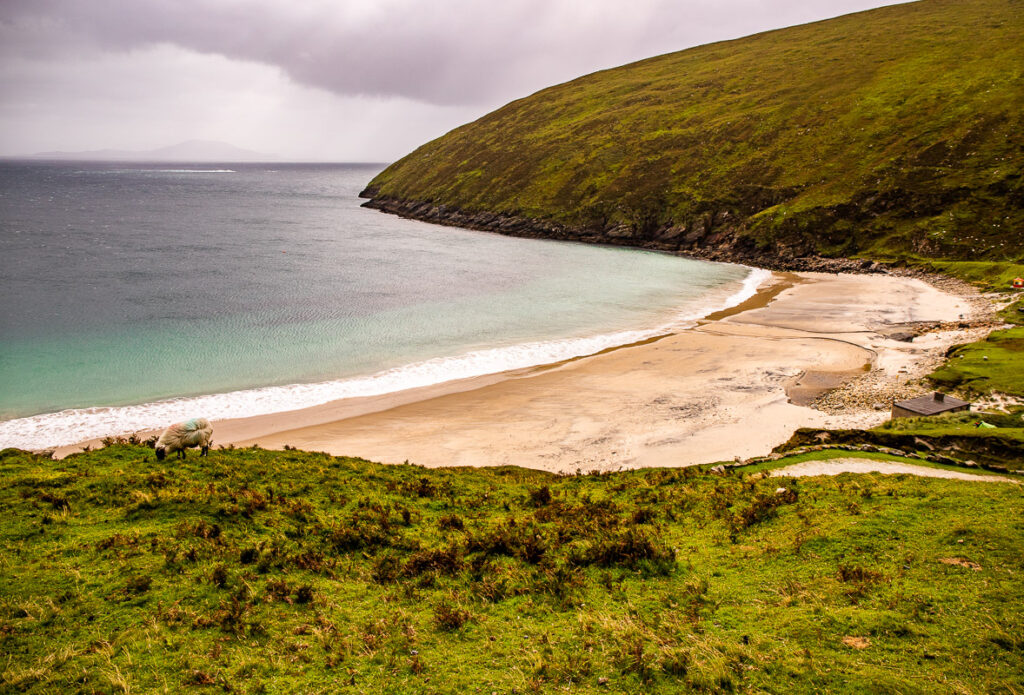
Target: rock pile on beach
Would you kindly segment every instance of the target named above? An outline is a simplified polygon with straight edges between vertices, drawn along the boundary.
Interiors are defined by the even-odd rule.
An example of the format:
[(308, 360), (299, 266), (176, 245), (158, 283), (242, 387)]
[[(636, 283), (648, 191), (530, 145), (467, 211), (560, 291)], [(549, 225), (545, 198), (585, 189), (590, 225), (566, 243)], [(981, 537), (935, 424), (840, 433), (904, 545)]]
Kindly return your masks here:
[(912, 383), (903, 375), (893, 377), (880, 370), (873, 370), (864, 375), (856, 377), (837, 388), (822, 395), (812, 403), (811, 407), (831, 415), (843, 415), (858, 411), (872, 411), (889, 413), (892, 402), (916, 397), (930, 390), (916, 380)]
[[(810, 406), (831, 415), (846, 415), (871, 412), (888, 413), (894, 402), (919, 396), (933, 390), (933, 386), (925, 380), (925, 376), (941, 366), (950, 347), (983, 339), (989, 333), (1001, 323), (989, 317), (983, 317), (954, 322), (942, 322), (896, 327), (915, 337), (927, 334), (937, 334), (939, 339), (915, 359), (909, 362), (909, 366), (893, 374), (882, 369), (874, 369), (850, 380), (816, 399)], [(901, 332), (889, 332), (886, 337), (891, 340), (901, 340)]]

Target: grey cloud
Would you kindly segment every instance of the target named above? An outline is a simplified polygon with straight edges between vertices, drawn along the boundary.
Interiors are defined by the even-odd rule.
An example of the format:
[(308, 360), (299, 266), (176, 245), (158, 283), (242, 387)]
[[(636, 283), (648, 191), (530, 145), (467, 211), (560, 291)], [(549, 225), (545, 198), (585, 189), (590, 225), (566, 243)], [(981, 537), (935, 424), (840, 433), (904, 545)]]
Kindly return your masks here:
[(731, 0), (678, 0), (526, 0), (490, 2), (483, 0), (393, 0), (336, 2), (239, 0), (6, 0), (0, 7), (0, 36), (4, 56), (57, 59), (81, 51), (127, 52), (166, 42), (193, 51), (275, 66), (295, 81), (342, 95), (397, 96), (440, 105), (494, 104), (586, 72), (701, 43), (886, 4), (885, 0), (834, 0), (830, 2)]

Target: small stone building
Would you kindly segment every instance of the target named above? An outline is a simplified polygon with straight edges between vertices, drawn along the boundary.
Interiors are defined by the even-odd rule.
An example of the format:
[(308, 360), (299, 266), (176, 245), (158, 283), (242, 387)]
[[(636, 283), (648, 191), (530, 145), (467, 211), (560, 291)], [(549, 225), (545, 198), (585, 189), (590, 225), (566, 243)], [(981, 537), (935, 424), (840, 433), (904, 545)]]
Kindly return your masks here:
[(934, 393), (912, 399), (896, 402), (892, 405), (892, 418), (905, 417), (916, 417), (936, 415), (949, 412), (969, 411), (970, 403), (938, 392)]

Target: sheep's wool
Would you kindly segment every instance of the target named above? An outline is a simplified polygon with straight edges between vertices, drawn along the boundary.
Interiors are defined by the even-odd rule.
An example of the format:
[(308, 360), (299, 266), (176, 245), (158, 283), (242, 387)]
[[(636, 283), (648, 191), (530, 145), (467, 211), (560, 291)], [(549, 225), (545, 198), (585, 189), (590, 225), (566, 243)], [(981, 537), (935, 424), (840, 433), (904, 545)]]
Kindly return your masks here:
[(206, 418), (194, 418), (187, 421), (170, 426), (163, 433), (157, 443), (157, 447), (164, 447), (170, 452), (185, 448), (208, 446), (212, 435), (212, 427)]

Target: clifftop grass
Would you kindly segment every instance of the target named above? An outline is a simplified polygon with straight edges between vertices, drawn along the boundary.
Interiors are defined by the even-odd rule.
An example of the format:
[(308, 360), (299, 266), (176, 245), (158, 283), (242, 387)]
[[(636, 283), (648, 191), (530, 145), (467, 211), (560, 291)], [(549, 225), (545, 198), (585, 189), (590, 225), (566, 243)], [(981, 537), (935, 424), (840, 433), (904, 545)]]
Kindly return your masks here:
[(1024, 138), (1024, 8), (1014, 0), (923, 0), (682, 51), (582, 77), (514, 102), (419, 148), (375, 177), (366, 193), (380, 199), (423, 202), (470, 212), (500, 213), (585, 230), (619, 243), (687, 249), (731, 247), (740, 252), (792, 255), (861, 256), (885, 260), (932, 258), (1022, 262), (1024, 258)]
[(146, 447), (118, 445), (54, 461), (15, 450), (0, 451), (0, 647), (5, 655), (0, 689), (11, 692), (355, 692), (375, 693), (556, 692), (846, 692), (1011, 693), (1024, 689), (1023, 609), (1018, 580), (1024, 570), (1024, 498), (1018, 485), (872, 475), (797, 480), (670, 469), (565, 478), (517, 468), (428, 470), (297, 451), (231, 450), (178, 462), (158, 462)]

